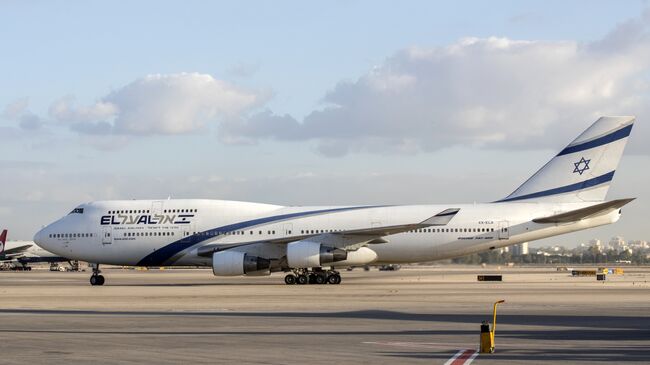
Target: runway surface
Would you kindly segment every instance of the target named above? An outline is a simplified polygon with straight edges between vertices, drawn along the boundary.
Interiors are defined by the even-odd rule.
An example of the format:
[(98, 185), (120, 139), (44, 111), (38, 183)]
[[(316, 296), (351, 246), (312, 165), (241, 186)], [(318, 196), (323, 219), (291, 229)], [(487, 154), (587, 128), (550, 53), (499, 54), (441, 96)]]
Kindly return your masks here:
[[(312, 363), (434, 364), (461, 363), (486, 364), (551, 363), (650, 363), (650, 270), (627, 269), (624, 276), (609, 275), (606, 282), (597, 282), (594, 277), (574, 278), (553, 268), (536, 269), (516, 268), (499, 270), (493, 268), (441, 266), (432, 268), (406, 268), (396, 272), (360, 271), (344, 272), (342, 285), (285, 286), (281, 274), (268, 277), (214, 278), (209, 270), (139, 270), (105, 269), (106, 286), (92, 288), (88, 283), (89, 273), (71, 273), (36, 270), (29, 272), (0, 272), (0, 345), (3, 363), (155, 363), (249, 363), (253, 364)], [(473, 357), (479, 341), (479, 326), (482, 320), (491, 319), (491, 304), (500, 298), (507, 302), (499, 307), (496, 336), (496, 353)], [(504, 282), (476, 282), (476, 274), (502, 273)]]

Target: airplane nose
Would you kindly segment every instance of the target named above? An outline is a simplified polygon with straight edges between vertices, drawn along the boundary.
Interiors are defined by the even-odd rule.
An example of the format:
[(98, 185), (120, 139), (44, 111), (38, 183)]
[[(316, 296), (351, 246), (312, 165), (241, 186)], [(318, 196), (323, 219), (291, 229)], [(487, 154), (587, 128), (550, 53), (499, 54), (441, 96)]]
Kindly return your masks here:
[(33, 240), (36, 244), (40, 246), (41, 245), (44, 243), (44, 239), (45, 235), (43, 231), (45, 230), (43, 229), (41, 229), (34, 235)]

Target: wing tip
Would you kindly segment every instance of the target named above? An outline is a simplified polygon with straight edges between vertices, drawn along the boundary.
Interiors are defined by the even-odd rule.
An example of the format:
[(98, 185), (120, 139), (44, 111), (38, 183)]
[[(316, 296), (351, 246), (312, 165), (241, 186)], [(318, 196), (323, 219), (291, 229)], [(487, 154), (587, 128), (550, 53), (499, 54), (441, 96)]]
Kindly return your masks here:
[(448, 208), (429, 218), (421, 222), (420, 224), (427, 225), (446, 225), (460, 210), (460, 208)]

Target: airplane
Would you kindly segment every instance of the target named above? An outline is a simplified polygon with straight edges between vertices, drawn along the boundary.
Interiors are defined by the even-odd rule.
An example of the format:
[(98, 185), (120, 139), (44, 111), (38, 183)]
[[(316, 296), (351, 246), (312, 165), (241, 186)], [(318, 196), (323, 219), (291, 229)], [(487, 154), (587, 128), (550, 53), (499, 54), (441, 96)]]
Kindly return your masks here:
[(607, 193), (635, 121), (633, 116), (608, 116), (600, 118), (508, 196), (493, 202), (477, 204), (325, 206), (282, 206), (247, 202), (200, 199), (95, 201), (79, 205), (68, 214), (37, 232), (33, 241), (58, 255), (89, 262), (92, 268), (91, 285), (103, 285), (105, 281), (99, 268), (100, 264), (146, 266), (198, 265), (211, 268), (215, 276), (268, 275), (274, 272), (286, 272), (285, 284), (340, 284), (341, 277), (337, 268), (353, 266), (414, 263), (448, 259), (613, 223), (619, 220), (622, 207), (635, 199), (606, 200)]
[(31, 241), (6, 241), (8, 231), (5, 228), (0, 235), (0, 262), (4, 264), (13, 264), (17, 263), (22, 266), (13, 266), (13, 269), (29, 271), (32, 270), (28, 263), (38, 263), (43, 262), (54, 263), (70, 261), (66, 258), (61, 257), (43, 249)]

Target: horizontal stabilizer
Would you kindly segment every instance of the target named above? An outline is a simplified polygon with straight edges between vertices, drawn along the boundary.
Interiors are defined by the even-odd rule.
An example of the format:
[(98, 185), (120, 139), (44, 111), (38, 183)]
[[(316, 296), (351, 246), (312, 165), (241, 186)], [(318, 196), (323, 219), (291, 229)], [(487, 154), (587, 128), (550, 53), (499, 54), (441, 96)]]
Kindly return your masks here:
[(533, 222), (538, 223), (565, 223), (576, 222), (585, 219), (601, 215), (607, 214), (622, 207), (635, 199), (636, 198), (631, 198), (627, 199), (621, 199), (610, 201), (579, 209), (551, 216), (533, 219)]

